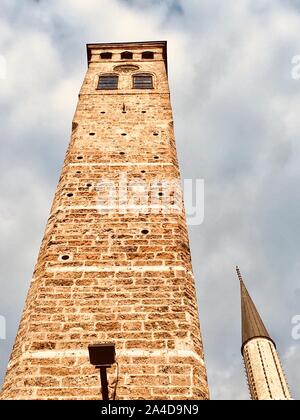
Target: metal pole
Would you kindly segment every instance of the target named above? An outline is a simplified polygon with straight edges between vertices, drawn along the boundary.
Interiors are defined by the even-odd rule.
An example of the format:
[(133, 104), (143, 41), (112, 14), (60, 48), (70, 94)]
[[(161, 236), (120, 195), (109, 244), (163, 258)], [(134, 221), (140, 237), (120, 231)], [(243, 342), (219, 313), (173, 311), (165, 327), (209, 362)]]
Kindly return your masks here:
[(101, 387), (102, 393), (102, 399), (105, 400), (109, 400), (108, 386), (107, 375), (106, 367), (102, 367), (101, 365), (100, 370)]

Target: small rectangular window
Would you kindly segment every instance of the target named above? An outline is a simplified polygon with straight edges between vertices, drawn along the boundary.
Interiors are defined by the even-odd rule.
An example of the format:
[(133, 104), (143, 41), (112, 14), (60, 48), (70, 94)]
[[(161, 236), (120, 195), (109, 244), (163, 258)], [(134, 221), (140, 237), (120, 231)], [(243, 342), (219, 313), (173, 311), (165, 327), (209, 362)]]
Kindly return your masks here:
[(100, 76), (99, 79), (98, 85), (98, 89), (105, 90), (114, 90), (118, 88), (118, 76), (116, 76), (110, 75), (112, 76), (106, 75), (108, 76)]
[(122, 52), (121, 55), (121, 59), (129, 59), (129, 60), (133, 59), (133, 53), (128, 51), (124, 51), (126, 52)]
[(104, 53), (100, 53), (100, 58), (103, 59), (111, 59), (112, 57), (112, 53), (110, 52), (102, 52)]
[(153, 87), (153, 79), (151, 75), (137, 75), (133, 76), (133, 85), (134, 89), (152, 89)]
[(142, 52), (142, 59), (154, 59), (154, 53), (150, 51), (146, 51)]

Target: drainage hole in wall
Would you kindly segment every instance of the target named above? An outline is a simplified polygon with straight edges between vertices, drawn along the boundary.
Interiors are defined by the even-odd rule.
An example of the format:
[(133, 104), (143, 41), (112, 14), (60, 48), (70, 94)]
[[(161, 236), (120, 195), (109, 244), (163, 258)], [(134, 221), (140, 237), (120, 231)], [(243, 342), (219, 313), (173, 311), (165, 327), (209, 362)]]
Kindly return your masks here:
[(159, 159), (159, 157), (158, 156), (154, 156), (154, 159)]
[(77, 158), (78, 160), (82, 160), (83, 158), (83, 156), (78, 156)]
[(63, 260), (68, 260), (70, 258), (69, 255), (64, 255), (60, 258)]
[(73, 193), (69, 193), (68, 192), (67, 197), (73, 197), (74, 194)]
[(85, 185), (88, 187), (91, 187), (92, 185), (93, 184), (89, 183)]
[(144, 229), (140, 232), (143, 234), (148, 234), (149, 232), (149, 230), (145, 229)]
[(91, 136), (95, 136), (95, 133), (94, 132), (90, 132), (89, 135)]
[(154, 132), (153, 135), (154, 136), (158, 136), (160, 134), (158, 132)]
[(119, 152), (120, 155), (125, 155), (125, 152)]
[(127, 133), (123, 133), (120, 135), (124, 136), (127, 136)]

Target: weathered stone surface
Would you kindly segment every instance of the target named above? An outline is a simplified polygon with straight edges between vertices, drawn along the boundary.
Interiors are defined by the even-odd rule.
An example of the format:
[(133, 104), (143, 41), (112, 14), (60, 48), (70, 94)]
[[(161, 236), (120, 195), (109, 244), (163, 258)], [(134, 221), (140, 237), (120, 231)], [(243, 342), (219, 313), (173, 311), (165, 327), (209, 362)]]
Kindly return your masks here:
[(254, 338), (244, 345), (243, 354), (250, 393), (253, 400), (288, 400), (292, 399), (287, 383), (281, 363), (274, 345), (268, 338)]
[[(186, 224), (183, 212), (166, 214), (162, 211), (147, 211), (141, 214), (135, 212), (123, 213), (117, 209), (105, 213), (96, 208), (100, 194), (96, 186), (104, 178), (118, 182), (121, 173), (126, 173), (128, 181), (161, 181), (179, 179), (179, 170), (177, 161), (167, 75), (162, 43), (106, 45), (92, 47), (89, 67), (82, 86), (72, 126), (72, 134), (26, 303), (15, 344), (8, 367), (1, 399), (100, 399), (98, 378), (94, 368), (89, 364), (87, 346), (91, 343), (114, 341), (120, 369), (117, 399), (207, 399), (208, 392)], [(154, 80), (154, 89), (148, 90), (132, 89), (132, 73), (130, 68), (113, 70), (119, 64), (134, 64), (142, 72), (151, 72)], [(119, 73), (119, 85), (116, 91), (97, 90), (98, 77), (104, 73)], [(129, 49), (133, 51), (133, 58), (129, 63), (120, 59), (120, 52)], [(99, 53), (108, 50), (113, 52), (112, 60), (100, 60)], [(114, 365), (109, 371), (109, 382), (111, 387), (116, 377), (116, 369)], [(141, 53), (145, 50), (154, 52), (154, 59), (141, 59)], [(134, 197), (129, 187), (128, 197)]]

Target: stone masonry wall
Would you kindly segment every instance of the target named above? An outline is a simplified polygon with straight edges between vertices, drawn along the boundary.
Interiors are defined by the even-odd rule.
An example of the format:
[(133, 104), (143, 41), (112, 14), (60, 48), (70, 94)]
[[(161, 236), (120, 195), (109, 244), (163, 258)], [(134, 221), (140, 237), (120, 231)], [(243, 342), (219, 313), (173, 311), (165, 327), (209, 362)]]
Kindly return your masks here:
[[(179, 174), (174, 137), (173, 121), (166, 70), (161, 44), (143, 45), (137, 44), (94, 48), (81, 91), (72, 126), (72, 134), (26, 303), (1, 395), (2, 399), (100, 399), (98, 372), (89, 363), (87, 348), (89, 343), (115, 342), (120, 371), (116, 399), (208, 399), (208, 392), (187, 231), (184, 212), (167, 214), (153, 207), (140, 214), (115, 210), (101, 212), (97, 206), (101, 192), (99, 181), (106, 179), (119, 183), (120, 177), (126, 176), (128, 181), (179, 180)], [(130, 64), (140, 67), (138, 71), (154, 74), (154, 90), (132, 90), (132, 70), (126, 68), (115, 70), (115, 65)], [(120, 86), (114, 91), (97, 90), (98, 77), (103, 73), (118, 73)], [(135, 53), (132, 61), (120, 60), (120, 52), (129, 49)], [(109, 381), (111, 393), (115, 384), (116, 370), (114, 365), (109, 371)], [(114, 51), (112, 60), (100, 60), (99, 53), (104, 50)], [(153, 51), (156, 58), (141, 60), (142, 50)], [(133, 190), (128, 189), (129, 198), (133, 198)], [(179, 193), (174, 186), (174, 200)]]

